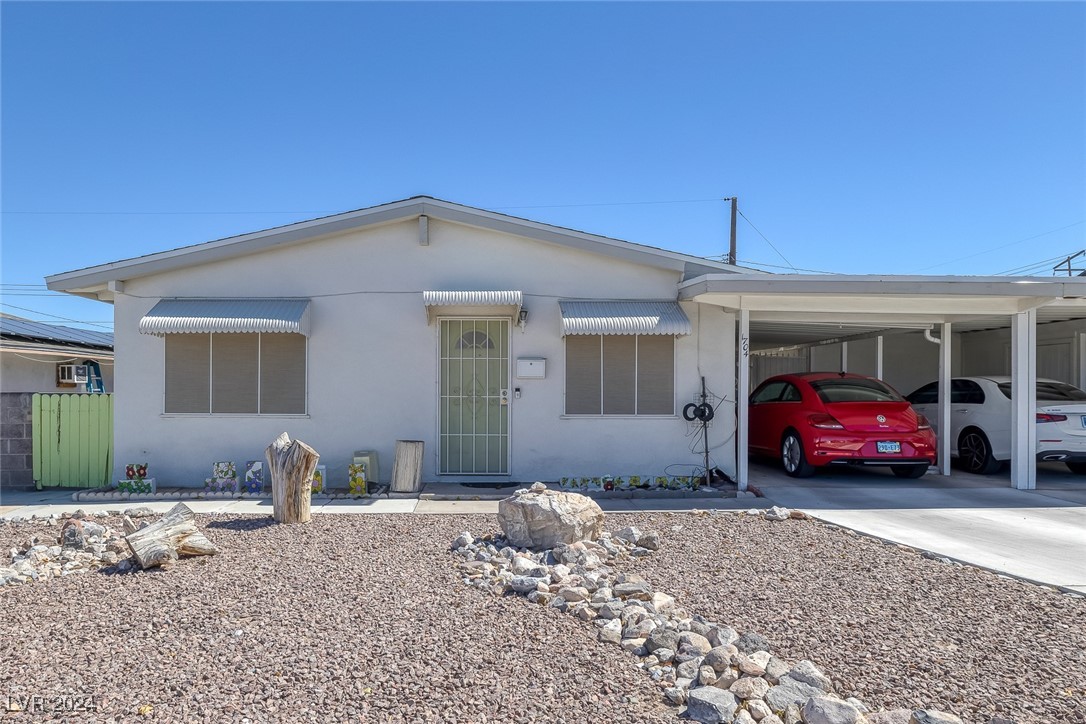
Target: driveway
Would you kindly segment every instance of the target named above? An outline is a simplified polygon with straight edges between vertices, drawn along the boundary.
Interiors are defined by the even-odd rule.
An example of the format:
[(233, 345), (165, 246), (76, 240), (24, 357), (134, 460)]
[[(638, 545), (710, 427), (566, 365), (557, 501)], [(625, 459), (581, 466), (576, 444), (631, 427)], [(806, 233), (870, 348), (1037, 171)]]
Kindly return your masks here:
[(778, 505), (801, 509), (823, 520), (865, 533), (1029, 580), (1086, 593), (1086, 479), (1056, 471), (1040, 471), (1037, 491), (1021, 491), (1010, 488), (1006, 476), (983, 477), (956, 472), (948, 479), (930, 473), (920, 480), (905, 482), (877, 469), (845, 469), (803, 480), (790, 479), (773, 466), (751, 462), (750, 482)]

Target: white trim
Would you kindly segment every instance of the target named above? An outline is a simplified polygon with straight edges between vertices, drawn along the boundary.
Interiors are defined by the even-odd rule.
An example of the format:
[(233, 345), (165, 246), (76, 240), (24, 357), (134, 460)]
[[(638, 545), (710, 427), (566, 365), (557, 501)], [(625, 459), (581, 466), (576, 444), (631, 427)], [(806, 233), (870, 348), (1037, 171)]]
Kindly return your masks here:
[(749, 328), (750, 312), (744, 309), (738, 311), (738, 341), (736, 353), (737, 363), (736, 387), (737, 391), (736, 412), (736, 477), (738, 490), (742, 492), (748, 490), (749, 462), (749, 436), (748, 423), (749, 419), (750, 373), (750, 333)]
[(1011, 486), (1017, 489), (1031, 490), (1036, 488), (1036, 462), (1037, 440), (1036, 407), (1036, 309), (1031, 309), (1012, 316), (1012, 365)]
[(950, 439), (951, 431), (952, 370), (952, 351), (953, 343), (950, 323), (943, 323), (941, 327), (938, 354), (938, 414), (939, 420), (937, 438), (937, 466), (941, 475), (948, 477), (951, 473), (950, 468), (952, 443)]

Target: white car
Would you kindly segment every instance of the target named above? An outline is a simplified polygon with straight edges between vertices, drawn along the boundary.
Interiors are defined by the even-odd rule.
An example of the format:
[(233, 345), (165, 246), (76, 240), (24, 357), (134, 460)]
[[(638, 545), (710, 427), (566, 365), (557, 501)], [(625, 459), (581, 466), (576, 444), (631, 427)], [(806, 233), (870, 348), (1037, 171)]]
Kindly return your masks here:
[[(1011, 378), (1004, 376), (957, 377), (951, 380), (951, 425), (952, 457), (957, 458), (968, 472), (980, 474), (993, 474), (1011, 457)], [(1038, 378), (1036, 418), (1038, 438), (1037, 460), (1064, 462), (1074, 474), (1086, 475), (1086, 392), (1066, 383)], [(937, 382), (932, 382), (907, 395), (906, 399), (935, 426), (939, 420)]]

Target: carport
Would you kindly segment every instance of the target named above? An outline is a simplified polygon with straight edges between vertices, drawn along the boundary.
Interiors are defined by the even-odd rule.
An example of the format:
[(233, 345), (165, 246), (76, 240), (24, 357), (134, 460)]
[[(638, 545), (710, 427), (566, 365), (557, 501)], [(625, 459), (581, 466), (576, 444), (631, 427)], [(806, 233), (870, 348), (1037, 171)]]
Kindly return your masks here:
[[(964, 330), (1009, 326), (1012, 387), (1012, 431), (1011, 486), (1020, 489), (1036, 488), (1036, 348), (1038, 318), (1042, 309), (1046, 319), (1086, 318), (1086, 278), (925, 277), (911, 276), (708, 274), (681, 283), (679, 299), (720, 307), (734, 317), (737, 330), (736, 471), (740, 491), (748, 485), (748, 403), (752, 333), (790, 335), (794, 340), (844, 342), (868, 338), (876, 338), (875, 376), (881, 376), (883, 361), (882, 335), (911, 330), (927, 330), (931, 341), (950, 340), (956, 325)], [(941, 475), (950, 475), (950, 384), (954, 344), (938, 344), (938, 466)]]

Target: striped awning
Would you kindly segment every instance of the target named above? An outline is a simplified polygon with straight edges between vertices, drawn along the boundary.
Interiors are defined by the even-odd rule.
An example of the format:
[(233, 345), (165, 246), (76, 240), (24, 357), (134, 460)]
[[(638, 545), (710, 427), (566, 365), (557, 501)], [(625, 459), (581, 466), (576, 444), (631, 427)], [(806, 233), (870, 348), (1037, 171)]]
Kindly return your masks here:
[(295, 333), (308, 336), (310, 324), (309, 299), (266, 298), (251, 299), (162, 299), (139, 322), (139, 332), (144, 334), (161, 335), (176, 333)]
[(427, 312), (428, 320), (432, 322), (435, 316), (435, 308), (446, 307), (504, 308), (513, 316), (518, 314), (523, 304), (523, 292), (514, 290), (488, 291), (423, 291), (423, 297), (424, 305)]
[(689, 335), (692, 330), (690, 321), (677, 302), (669, 301), (559, 301), (562, 319), (562, 335)]

